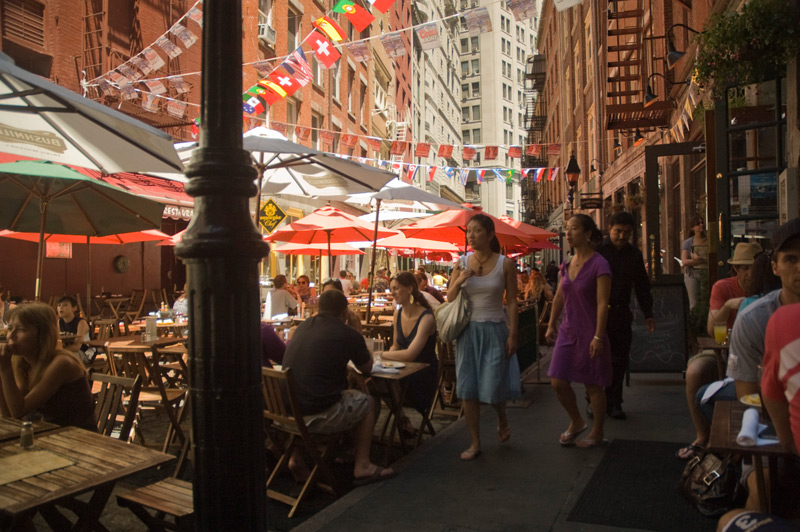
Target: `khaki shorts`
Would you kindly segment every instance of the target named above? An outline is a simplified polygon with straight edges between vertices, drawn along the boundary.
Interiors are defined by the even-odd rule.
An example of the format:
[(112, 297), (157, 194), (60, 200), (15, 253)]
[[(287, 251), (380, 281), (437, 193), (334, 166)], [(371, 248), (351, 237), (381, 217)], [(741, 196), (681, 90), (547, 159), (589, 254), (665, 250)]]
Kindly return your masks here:
[[(702, 363), (705, 365), (712, 367), (716, 370), (717, 362), (717, 356), (713, 350), (702, 350), (697, 354), (691, 357), (687, 362), (687, 368), (689, 365)], [(725, 359), (725, 363), (723, 365), (723, 370), (726, 370), (727, 366), (727, 359)]]
[(369, 411), (371, 404), (369, 396), (357, 390), (343, 390), (339, 401), (321, 413), (304, 416), (304, 421), (310, 433), (329, 434), (346, 431), (357, 425)]

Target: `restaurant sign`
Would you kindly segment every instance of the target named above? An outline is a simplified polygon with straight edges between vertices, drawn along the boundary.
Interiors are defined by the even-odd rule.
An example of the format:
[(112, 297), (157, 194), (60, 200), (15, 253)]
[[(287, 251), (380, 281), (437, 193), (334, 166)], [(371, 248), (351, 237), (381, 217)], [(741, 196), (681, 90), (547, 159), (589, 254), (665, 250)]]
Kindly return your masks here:
[(170, 218), (178, 220), (191, 220), (193, 213), (193, 208), (191, 207), (172, 205), (166, 204), (163, 213), (162, 218)]
[(259, 212), (259, 223), (267, 233), (272, 233), (275, 229), (286, 217), (286, 213), (279, 208), (273, 199), (270, 199), (262, 205)]

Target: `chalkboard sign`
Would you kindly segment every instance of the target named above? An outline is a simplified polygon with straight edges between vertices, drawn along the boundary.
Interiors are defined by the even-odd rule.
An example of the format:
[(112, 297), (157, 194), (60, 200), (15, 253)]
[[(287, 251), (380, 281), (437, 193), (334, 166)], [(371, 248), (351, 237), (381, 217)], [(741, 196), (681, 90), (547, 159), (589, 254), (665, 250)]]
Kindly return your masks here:
[(680, 372), (685, 369), (688, 349), (688, 302), (683, 282), (662, 281), (653, 283), (651, 290), (654, 302), (653, 312), (656, 325), (654, 333), (649, 333), (641, 310), (634, 296), (632, 307), (634, 316), (632, 327), (632, 343), (630, 353), (630, 372)]

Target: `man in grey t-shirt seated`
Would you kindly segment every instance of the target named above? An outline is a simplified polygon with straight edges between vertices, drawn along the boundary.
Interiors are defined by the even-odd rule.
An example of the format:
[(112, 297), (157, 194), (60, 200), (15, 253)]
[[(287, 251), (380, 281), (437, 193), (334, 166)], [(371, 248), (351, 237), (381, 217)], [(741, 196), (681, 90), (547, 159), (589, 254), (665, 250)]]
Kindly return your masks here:
[[(373, 360), (360, 333), (346, 324), (348, 313), (348, 302), (343, 293), (337, 290), (327, 290), (319, 296), (319, 313), (306, 320), (297, 328), (283, 358), (283, 367), (292, 369), (298, 402), (308, 429), (311, 433), (328, 434), (353, 429), (355, 454), (354, 473), (354, 484), (362, 485), (390, 478), (396, 475), (393, 470), (375, 465), (370, 460), (370, 447), (376, 419), (374, 403), (371, 397), (357, 390), (347, 389), (347, 365), (350, 360), (364, 375), (372, 372)], [(296, 478), (303, 476), (302, 453), (295, 452), (290, 461), (289, 466)]]
[[(709, 420), (713, 415), (713, 403), (717, 400), (734, 400), (750, 394), (757, 393), (759, 389), (759, 380), (758, 369), (763, 360), (766, 327), (770, 317), (782, 305), (800, 302), (800, 218), (796, 218), (776, 228), (772, 239), (773, 249), (771, 260), (774, 275), (780, 277), (782, 288), (766, 294), (743, 310), (737, 317), (731, 333), (728, 363), (726, 376), (734, 381), (726, 384), (709, 400), (700, 406), (704, 414)], [(697, 396), (700, 403), (706, 390), (701, 388)]]

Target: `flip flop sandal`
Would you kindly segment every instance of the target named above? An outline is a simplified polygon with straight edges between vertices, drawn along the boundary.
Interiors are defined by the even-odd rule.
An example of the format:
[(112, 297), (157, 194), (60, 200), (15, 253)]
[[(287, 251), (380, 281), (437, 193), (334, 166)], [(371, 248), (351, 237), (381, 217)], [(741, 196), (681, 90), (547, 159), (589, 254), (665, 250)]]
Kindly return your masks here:
[(472, 449), (467, 449), (461, 453), (460, 458), (463, 461), (471, 461), (479, 457), (483, 453), (479, 448), (478, 450)]
[(560, 435), (559, 441), (561, 446), (565, 447), (574, 445), (577, 439), (582, 433), (588, 429), (588, 425), (584, 425), (583, 427), (574, 431), (566, 431)]
[(353, 485), (359, 487), (393, 478), (398, 474), (394, 471), (389, 472), (391, 473), (383, 474), (386, 469), (382, 467), (377, 467), (373, 474), (369, 476), (357, 478), (354, 478)]
[(506, 427), (502, 429), (498, 426), (498, 440), (501, 444), (510, 440), (511, 432), (510, 425), (506, 425)]
[(587, 449), (602, 447), (608, 444), (610, 440), (604, 438), (599, 440), (593, 439), (585, 439), (577, 442), (576, 445), (578, 448)]

